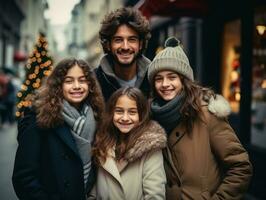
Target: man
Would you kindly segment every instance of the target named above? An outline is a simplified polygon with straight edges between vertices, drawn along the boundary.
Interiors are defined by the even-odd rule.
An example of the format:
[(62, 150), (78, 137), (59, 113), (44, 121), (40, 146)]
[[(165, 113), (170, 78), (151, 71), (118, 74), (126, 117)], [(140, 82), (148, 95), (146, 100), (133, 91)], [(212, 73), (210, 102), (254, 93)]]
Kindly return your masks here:
[(150, 27), (148, 21), (143, 17), (139, 11), (132, 8), (120, 8), (106, 15), (102, 22), (102, 25), (99, 32), (101, 43), (105, 54), (101, 60), (99, 65), (95, 70), (97, 78), (101, 86), (105, 101), (107, 101), (113, 92), (119, 88), (125, 86), (133, 86), (139, 88), (147, 97), (150, 91), (146, 73), (147, 75), (147, 68), (150, 60), (143, 55), (143, 51), (146, 49), (147, 43), (150, 38)]

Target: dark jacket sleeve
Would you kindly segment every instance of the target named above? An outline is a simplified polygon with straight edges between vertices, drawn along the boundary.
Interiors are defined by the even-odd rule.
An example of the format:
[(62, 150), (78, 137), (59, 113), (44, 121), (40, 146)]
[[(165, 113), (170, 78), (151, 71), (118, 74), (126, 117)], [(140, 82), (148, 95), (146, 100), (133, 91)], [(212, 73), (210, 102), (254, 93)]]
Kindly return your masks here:
[(57, 197), (52, 197), (47, 194), (41, 183), (39, 178), (41, 174), (40, 167), (41, 139), (41, 135), (37, 128), (36, 124), (35, 115), (33, 112), (27, 112), (23, 118), (18, 121), (18, 146), (16, 154), (14, 167), (12, 179), (14, 189), (19, 199), (24, 200), (43, 200), (60, 199)]
[(242, 198), (248, 187), (252, 174), (252, 166), (249, 160), (248, 154), (240, 142), (235, 133), (229, 124), (226, 119), (223, 119), (212, 116), (209, 122), (210, 138), (210, 142), (212, 150), (219, 162), (223, 172), (224, 172), (224, 175), (220, 185), (212, 198), (213, 200), (217, 200), (242, 199)]

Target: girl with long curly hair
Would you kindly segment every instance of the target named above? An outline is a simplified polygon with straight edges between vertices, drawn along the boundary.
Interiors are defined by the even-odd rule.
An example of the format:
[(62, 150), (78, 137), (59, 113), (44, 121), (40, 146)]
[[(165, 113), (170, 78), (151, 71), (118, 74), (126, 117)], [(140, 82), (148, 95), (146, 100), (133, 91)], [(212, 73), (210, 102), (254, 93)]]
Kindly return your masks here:
[(151, 103), (152, 118), (158, 122), (166, 131), (168, 138), (167, 148), (163, 151), (167, 181), (166, 190), (166, 199), (173, 200), (179, 199), (188, 200), (195, 199), (232, 200), (241, 199), (247, 189), (252, 173), (252, 167), (247, 153), (229, 124), (226, 118), (230, 111), (229, 103), (220, 95), (216, 95), (211, 89), (202, 87), (194, 81), (193, 72), (188, 59), (181, 46), (176, 38), (169, 38), (166, 42), (164, 51), (159, 52), (149, 66), (148, 73), (148, 78), (153, 89), (154, 98)]
[(93, 150), (98, 166), (98, 172), (95, 190), (91, 194), (91, 199), (99, 199), (106, 200), (110, 199), (123, 200), (160, 199), (165, 199), (165, 187), (166, 179), (163, 164), (162, 149), (166, 143), (166, 136), (164, 130), (156, 122), (149, 120), (149, 111), (147, 101), (139, 89), (131, 87), (125, 87), (118, 90), (111, 96), (107, 104), (106, 115), (96, 135), (96, 139)]
[(46, 200), (57, 200), (61, 199), (68, 200), (86, 200), (86, 195), (91, 189), (96, 178), (94, 167), (92, 164), (91, 146), (104, 108), (104, 103), (102, 95), (96, 79), (88, 64), (84, 60), (70, 59), (65, 59), (58, 63), (42, 87), (37, 92), (33, 99), (33, 106), (31, 110), (26, 112), (24, 117), (18, 123), (18, 147), (16, 155), (12, 180), (14, 188), (19, 199)]

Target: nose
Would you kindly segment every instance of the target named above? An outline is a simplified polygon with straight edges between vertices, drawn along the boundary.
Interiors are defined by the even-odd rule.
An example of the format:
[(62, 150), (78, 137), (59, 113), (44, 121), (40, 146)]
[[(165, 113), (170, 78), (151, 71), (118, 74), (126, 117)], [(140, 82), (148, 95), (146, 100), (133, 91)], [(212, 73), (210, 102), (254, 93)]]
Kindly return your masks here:
[(163, 87), (165, 87), (169, 86), (169, 80), (166, 78), (164, 78), (162, 84)]
[(121, 117), (122, 121), (128, 121), (129, 119), (128, 113), (126, 112), (124, 112), (122, 118)]
[(129, 49), (129, 45), (128, 40), (124, 39), (126, 40), (123, 41), (122, 48), (126, 50)]
[(80, 88), (80, 84), (79, 81), (75, 80), (77, 81), (74, 81), (73, 88), (75, 89), (79, 89)]

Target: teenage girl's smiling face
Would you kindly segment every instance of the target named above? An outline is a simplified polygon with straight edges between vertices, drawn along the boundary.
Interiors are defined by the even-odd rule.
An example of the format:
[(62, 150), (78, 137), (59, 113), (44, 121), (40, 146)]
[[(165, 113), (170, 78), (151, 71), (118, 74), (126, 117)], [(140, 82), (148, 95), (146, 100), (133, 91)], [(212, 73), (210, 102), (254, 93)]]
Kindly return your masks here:
[(77, 108), (81, 105), (82, 101), (88, 96), (89, 90), (89, 83), (84, 74), (83, 70), (77, 65), (76, 65), (71, 68), (68, 71), (64, 79), (63, 86), (63, 93), (64, 99), (70, 103), (73, 106)]
[(169, 101), (173, 99), (181, 92), (182, 88), (182, 83), (179, 75), (176, 73), (175, 72), (166, 70), (167, 71), (161, 71), (156, 74), (154, 79), (155, 89), (157, 93), (163, 100), (168, 101)]
[(120, 132), (120, 133), (124, 134), (128, 133), (135, 127), (139, 124), (139, 115), (137, 107), (136, 101), (131, 99), (127, 96), (125, 95), (123, 95), (118, 98), (118, 99), (115, 106), (113, 120), (114, 126), (117, 127)]

